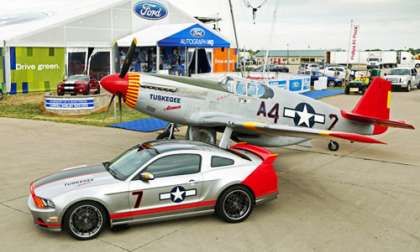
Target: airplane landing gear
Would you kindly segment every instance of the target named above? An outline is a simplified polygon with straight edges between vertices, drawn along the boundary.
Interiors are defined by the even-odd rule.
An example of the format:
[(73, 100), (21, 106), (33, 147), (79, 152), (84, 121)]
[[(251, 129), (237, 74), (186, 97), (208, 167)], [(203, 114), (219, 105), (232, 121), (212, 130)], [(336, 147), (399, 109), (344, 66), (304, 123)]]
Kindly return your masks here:
[(338, 150), (339, 148), (339, 144), (336, 142), (331, 140), (328, 144), (328, 148), (330, 151), (334, 151), (334, 152)]
[(169, 123), (165, 130), (157, 136), (156, 140), (161, 140), (163, 139), (168, 140), (175, 139), (174, 130), (175, 132), (176, 126), (174, 123)]
[(188, 129), (186, 139), (190, 140), (203, 142), (211, 144), (215, 144), (216, 142), (216, 132), (214, 129), (208, 128), (204, 128), (189, 126)]

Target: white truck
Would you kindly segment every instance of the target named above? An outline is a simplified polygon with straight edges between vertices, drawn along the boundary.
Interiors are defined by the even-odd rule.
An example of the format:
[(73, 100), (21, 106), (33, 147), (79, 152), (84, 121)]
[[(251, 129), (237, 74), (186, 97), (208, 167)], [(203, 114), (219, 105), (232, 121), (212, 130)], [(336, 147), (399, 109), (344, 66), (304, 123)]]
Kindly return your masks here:
[(368, 66), (368, 68), (382, 68), (402, 66), (412, 67), (416, 67), (416, 62), (413, 55), (409, 52), (405, 51), (360, 51), (356, 52), (353, 60), (349, 60), (348, 56), (346, 51), (330, 51), (329, 54), (329, 62), (327, 56), (327, 63), (334, 64), (347, 64), (348, 59), (350, 64), (363, 64)]
[(412, 90), (412, 88), (416, 87), (419, 88), (420, 84), (420, 76), (417, 71), (416, 68), (412, 67), (397, 67), (399, 68), (394, 68), (390, 70), (389, 74), (385, 75), (385, 79), (391, 82), (393, 87), (403, 88), (404, 90), (408, 92)]

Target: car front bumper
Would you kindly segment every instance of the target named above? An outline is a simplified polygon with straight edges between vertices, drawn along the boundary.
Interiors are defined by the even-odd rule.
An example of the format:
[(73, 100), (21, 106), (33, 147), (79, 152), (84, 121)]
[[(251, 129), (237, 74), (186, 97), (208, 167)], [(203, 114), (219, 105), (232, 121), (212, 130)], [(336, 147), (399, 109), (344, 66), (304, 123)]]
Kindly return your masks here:
[(31, 212), (34, 222), (35, 225), (40, 228), (43, 229), (51, 231), (57, 231), (57, 232), (62, 230), (61, 221), (59, 214), (56, 209), (50, 209), (52, 208), (45, 209), (41, 209), (36, 207), (31, 196), (29, 196), (27, 202), (28, 207)]
[(407, 83), (401, 82), (391, 82), (392, 86), (395, 87), (407, 87)]

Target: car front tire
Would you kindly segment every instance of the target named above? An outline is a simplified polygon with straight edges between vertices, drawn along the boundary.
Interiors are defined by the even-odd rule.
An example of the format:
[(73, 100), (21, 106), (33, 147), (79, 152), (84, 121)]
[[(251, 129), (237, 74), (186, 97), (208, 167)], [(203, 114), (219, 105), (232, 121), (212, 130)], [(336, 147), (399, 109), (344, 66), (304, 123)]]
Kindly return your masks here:
[(63, 226), (66, 231), (74, 238), (78, 240), (88, 240), (92, 239), (96, 237), (103, 231), (104, 227), (108, 224), (107, 213), (103, 206), (95, 202), (91, 201), (84, 201), (75, 204), (68, 209), (65, 214), (63, 218)]
[(329, 82), (328, 80), (328, 87), (335, 87), (335, 81), (330, 80)]
[(411, 90), (411, 82), (409, 82), (408, 81), (407, 86), (405, 89), (406, 92), (410, 92)]
[(225, 190), (219, 197), (216, 206), (216, 214), (222, 219), (227, 222), (232, 223), (238, 223), (243, 221), (247, 219), (252, 212), (255, 202), (254, 196), (250, 190), (244, 186), (239, 185), (235, 185)]

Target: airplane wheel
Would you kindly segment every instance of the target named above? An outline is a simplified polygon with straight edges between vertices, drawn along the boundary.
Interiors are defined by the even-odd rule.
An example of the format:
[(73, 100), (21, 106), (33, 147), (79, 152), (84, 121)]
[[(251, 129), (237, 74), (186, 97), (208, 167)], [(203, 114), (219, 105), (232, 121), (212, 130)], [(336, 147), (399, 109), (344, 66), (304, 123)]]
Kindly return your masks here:
[(330, 141), (328, 144), (328, 148), (330, 151), (334, 151), (334, 152), (338, 150), (339, 149), (339, 145), (338, 143), (334, 141)]

